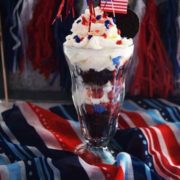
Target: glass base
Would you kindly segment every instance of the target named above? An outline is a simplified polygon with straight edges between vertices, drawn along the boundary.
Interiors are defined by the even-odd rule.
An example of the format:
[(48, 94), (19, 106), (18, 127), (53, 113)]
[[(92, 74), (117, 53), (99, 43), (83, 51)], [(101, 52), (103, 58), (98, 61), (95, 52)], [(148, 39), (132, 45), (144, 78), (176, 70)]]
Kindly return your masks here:
[(115, 162), (114, 152), (109, 149), (108, 147), (98, 146), (93, 146), (87, 143), (83, 144), (81, 144), (77, 146), (74, 152), (87, 162), (91, 164), (105, 163), (106, 164), (114, 164)]

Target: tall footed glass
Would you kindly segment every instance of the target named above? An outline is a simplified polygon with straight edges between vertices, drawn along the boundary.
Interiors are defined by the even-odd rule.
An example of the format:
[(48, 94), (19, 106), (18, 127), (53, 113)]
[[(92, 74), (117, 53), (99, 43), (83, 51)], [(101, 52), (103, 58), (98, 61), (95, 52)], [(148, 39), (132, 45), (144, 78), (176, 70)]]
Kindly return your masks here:
[(64, 46), (64, 50), (69, 67), (71, 75), (72, 81), (72, 96), (75, 107), (79, 118), (81, 129), (84, 139), (84, 143), (76, 148), (75, 152), (86, 160), (90, 160), (92, 156), (89, 156), (89, 152), (93, 154), (96, 157), (100, 159), (105, 163), (109, 164), (113, 164), (115, 160), (111, 150), (108, 149), (108, 144), (111, 139), (115, 133), (117, 128), (117, 122), (121, 107), (124, 100), (125, 90), (125, 79), (131, 56), (132, 55), (134, 46), (132, 45), (111, 49), (104, 49), (100, 50), (79, 48)]

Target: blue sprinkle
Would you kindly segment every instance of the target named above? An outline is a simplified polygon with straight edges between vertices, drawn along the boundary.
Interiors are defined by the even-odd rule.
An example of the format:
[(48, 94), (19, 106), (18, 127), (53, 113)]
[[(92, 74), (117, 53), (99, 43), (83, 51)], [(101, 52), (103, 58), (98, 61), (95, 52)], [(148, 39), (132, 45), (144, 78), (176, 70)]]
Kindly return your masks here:
[(96, 20), (100, 20), (101, 19), (101, 15), (97, 15), (96, 18)]
[(73, 37), (78, 44), (81, 40), (77, 35)]
[(94, 108), (94, 112), (96, 112), (101, 113), (106, 111), (106, 109), (101, 105), (94, 105), (93, 110)]
[(118, 65), (120, 62), (121, 56), (119, 56), (112, 59), (114, 65)]
[(81, 22), (81, 20), (79, 20), (76, 22), (77, 24)]
[(93, 36), (92, 35), (88, 35), (88, 39), (90, 40)]
[(105, 26), (108, 30), (109, 29), (109, 25), (112, 23), (108, 20), (106, 20), (105, 22)]

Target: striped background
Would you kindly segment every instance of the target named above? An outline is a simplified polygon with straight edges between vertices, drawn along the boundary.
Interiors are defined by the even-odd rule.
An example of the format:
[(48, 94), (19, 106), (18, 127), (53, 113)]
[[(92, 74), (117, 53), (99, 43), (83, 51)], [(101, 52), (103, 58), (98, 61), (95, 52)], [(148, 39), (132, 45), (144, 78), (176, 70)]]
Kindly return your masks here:
[(110, 144), (113, 147), (117, 154), (115, 165), (107, 165), (102, 162), (96, 163), (89, 163), (77, 156), (73, 152), (75, 147), (83, 141), (75, 112), (74, 107), (69, 105), (60, 105), (50, 108), (49, 111), (31, 103), (22, 102), (18, 102), (10, 109), (4, 112), (0, 116), (0, 176), (2, 180), (41, 179), (45, 180), (52, 179), (76, 179), (109, 180), (118, 179), (137, 180), (146, 179), (150, 180), (163, 179), (180, 179), (180, 138), (180, 106), (164, 99), (142, 99), (140, 100), (126, 100), (119, 119), (119, 127), (117, 132)]

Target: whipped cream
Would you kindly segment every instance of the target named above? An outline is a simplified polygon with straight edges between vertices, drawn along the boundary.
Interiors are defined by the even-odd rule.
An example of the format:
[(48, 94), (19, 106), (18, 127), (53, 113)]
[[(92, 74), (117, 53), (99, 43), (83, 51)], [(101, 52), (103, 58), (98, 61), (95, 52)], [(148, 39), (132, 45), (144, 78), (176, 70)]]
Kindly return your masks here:
[[(133, 52), (134, 47), (132, 39), (122, 38), (118, 29), (112, 18), (105, 15), (103, 11), (99, 7), (95, 7), (95, 16), (90, 18), (90, 13), (88, 9), (74, 22), (71, 30), (72, 34), (67, 36), (64, 45), (64, 51), (69, 63), (72, 65), (78, 66), (82, 71), (88, 71), (89, 69), (93, 69), (99, 72), (105, 69), (112, 71), (118, 67), (123, 66), (130, 58)], [(89, 22), (91, 18), (91, 25), (89, 30)]]
[(128, 46), (133, 44), (132, 39), (122, 38), (120, 35), (120, 31), (117, 27), (113, 20), (113, 18), (109, 17), (106, 15), (104, 13), (100, 8), (101, 7), (96, 7), (95, 10), (95, 15), (90, 18), (90, 14), (89, 9), (86, 9), (84, 14), (83, 14), (74, 22), (71, 30), (72, 34), (67, 36), (64, 45), (67, 46), (80, 48), (95, 49), (114, 48), (124, 46)]

